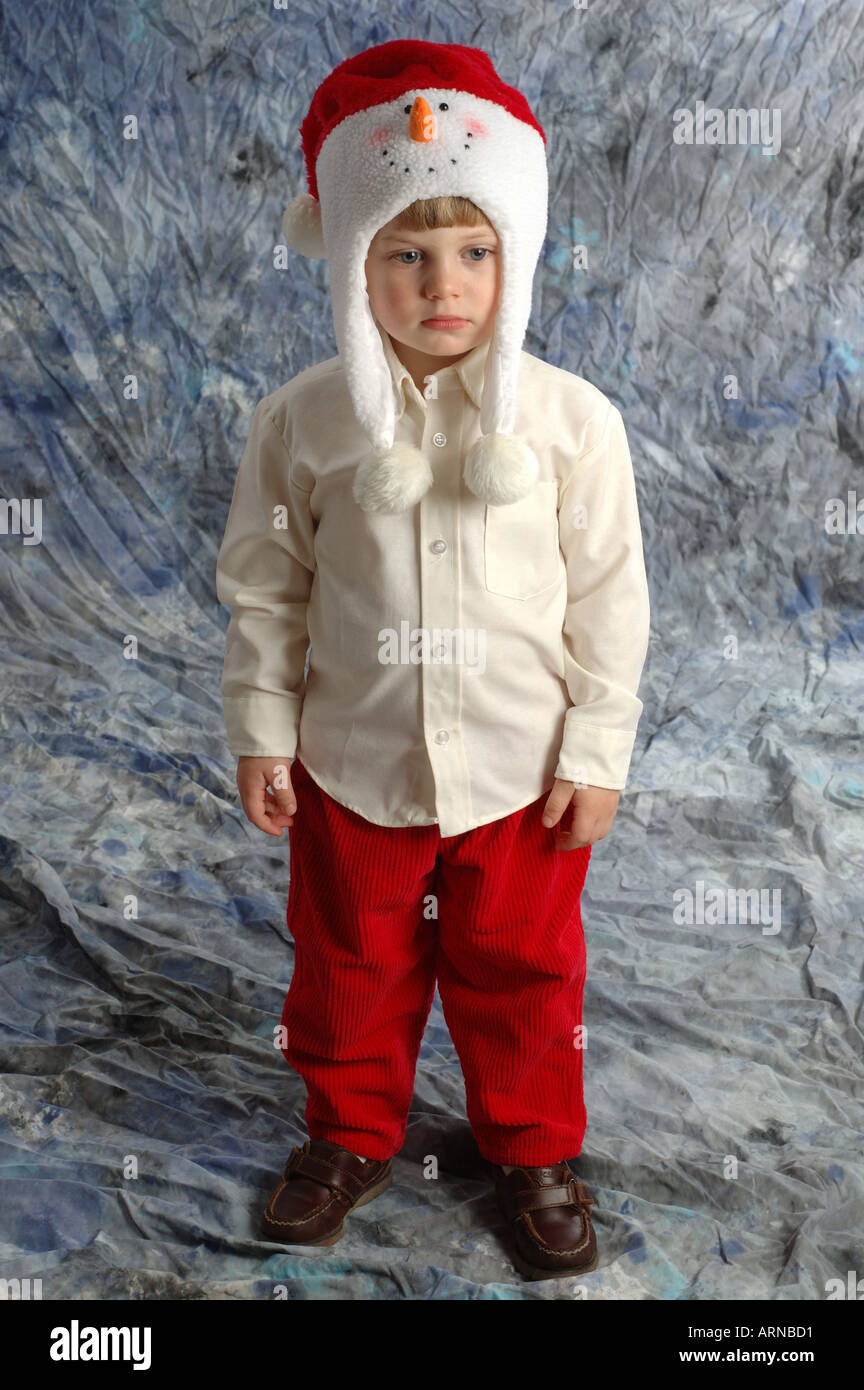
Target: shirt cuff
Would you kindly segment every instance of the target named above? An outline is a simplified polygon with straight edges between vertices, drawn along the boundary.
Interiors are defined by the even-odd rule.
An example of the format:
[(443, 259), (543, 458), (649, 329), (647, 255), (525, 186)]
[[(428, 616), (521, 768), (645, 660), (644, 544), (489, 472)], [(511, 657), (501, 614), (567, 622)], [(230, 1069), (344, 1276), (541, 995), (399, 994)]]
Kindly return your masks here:
[(223, 697), (223, 710), (229, 748), (233, 756), (277, 756), (292, 760), (296, 754), (302, 705), (302, 698), (290, 693), (259, 692), (248, 696)]
[(565, 716), (565, 731), (554, 776), (559, 779), (586, 785), (622, 791), (625, 787), (637, 731), (620, 730), (579, 723), (577, 719), (570, 720), (571, 714), (578, 715), (578, 709), (571, 708)]

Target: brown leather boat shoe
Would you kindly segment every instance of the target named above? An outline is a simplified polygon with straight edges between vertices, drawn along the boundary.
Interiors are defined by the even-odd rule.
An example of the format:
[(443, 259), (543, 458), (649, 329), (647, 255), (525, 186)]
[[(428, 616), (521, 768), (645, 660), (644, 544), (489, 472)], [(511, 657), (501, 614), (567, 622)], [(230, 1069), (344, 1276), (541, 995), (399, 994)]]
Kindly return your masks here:
[(310, 1139), (301, 1147), (294, 1148), (286, 1164), (281, 1182), (270, 1198), (264, 1213), (261, 1230), (264, 1237), (282, 1243), (328, 1246), (337, 1243), (344, 1235), (344, 1218), (357, 1208), (370, 1202), (390, 1185), (392, 1180), (392, 1159), (363, 1161), (343, 1147), (324, 1139)]
[(595, 1232), (592, 1227), (590, 1209), (595, 1200), (587, 1187), (573, 1175), (565, 1161), (554, 1165), (538, 1167), (515, 1167), (506, 1175), (500, 1165), (494, 1165), (496, 1198), (499, 1208), (509, 1223), (514, 1249), (511, 1256), (518, 1271), (530, 1279), (556, 1278), (584, 1274), (596, 1268), (598, 1260)]

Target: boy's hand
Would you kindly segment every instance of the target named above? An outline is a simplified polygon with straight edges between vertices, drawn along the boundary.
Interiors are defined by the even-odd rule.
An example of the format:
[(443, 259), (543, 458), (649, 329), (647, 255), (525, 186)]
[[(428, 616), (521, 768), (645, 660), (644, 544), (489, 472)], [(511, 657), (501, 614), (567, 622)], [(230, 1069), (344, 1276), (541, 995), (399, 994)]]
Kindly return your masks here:
[(585, 847), (607, 836), (615, 816), (621, 791), (592, 786), (577, 789), (575, 782), (556, 779), (544, 809), (543, 825), (553, 826), (558, 822), (567, 807), (572, 801), (573, 809), (571, 824), (559, 832), (555, 849), (564, 850)]
[(237, 784), (245, 814), (253, 824), (267, 833), (281, 837), (283, 827), (292, 825), (297, 807), (290, 774), (290, 758), (273, 756), (260, 757), (240, 755), (237, 766)]

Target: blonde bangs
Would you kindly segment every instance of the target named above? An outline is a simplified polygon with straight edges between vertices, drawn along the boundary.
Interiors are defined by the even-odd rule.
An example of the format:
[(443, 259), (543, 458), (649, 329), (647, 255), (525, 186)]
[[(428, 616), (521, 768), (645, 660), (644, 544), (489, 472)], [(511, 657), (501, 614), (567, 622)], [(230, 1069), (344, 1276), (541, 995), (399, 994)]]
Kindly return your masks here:
[(469, 199), (459, 196), (443, 196), (414, 201), (393, 219), (393, 230), (416, 232), (459, 226), (478, 227), (486, 224), (491, 225), (483, 212)]

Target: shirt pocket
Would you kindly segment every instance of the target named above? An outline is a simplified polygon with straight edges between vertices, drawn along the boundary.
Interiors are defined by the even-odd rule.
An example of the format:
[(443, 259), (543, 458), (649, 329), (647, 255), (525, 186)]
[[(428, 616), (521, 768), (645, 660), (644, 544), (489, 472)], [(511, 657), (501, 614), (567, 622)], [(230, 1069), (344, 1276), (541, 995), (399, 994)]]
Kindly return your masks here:
[(518, 502), (498, 507), (486, 505), (485, 517), (484, 554), (486, 589), (492, 593), (519, 599), (530, 598), (554, 584), (558, 578), (560, 554), (557, 506), (558, 502), (557, 481), (538, 481), (531, 492)]

